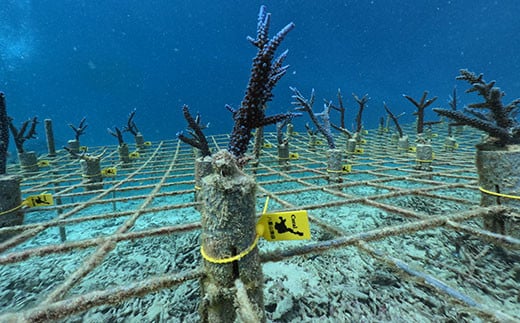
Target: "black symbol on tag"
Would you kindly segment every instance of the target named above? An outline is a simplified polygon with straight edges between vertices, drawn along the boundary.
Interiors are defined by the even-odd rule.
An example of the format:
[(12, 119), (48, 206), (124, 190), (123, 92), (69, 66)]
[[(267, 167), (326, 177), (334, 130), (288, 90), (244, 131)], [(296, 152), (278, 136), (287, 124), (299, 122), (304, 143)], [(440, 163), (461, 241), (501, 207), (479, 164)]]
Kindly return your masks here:
[[(292, 228), (287, 227), (286, 223), (286, 219), (280, 216), (279, 218), (280, 222), (276, 222), (274, 225), (274, 227), (279, 234), (282, 234), (288, 232), (299, 236), (303, 236), (303, 232), (293, 230)], [(292, 218), (294, 218), (294, 215), (292, 215)], [(293, 223), (295, 223), (294, 220)]]
[(49, 202), (48, 202), (45, 195), (44, 194), (43, 199), (40, 195), (35, 198), (32, 198), (33, 205), (39, 205), (43, 204), (48, 205), (51, 203)]

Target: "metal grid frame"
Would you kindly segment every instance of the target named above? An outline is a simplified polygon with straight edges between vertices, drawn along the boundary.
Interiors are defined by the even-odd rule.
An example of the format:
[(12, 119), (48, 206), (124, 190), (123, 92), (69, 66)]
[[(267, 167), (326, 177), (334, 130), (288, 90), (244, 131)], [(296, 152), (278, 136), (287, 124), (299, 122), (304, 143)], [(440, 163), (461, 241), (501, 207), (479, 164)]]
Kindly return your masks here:
[[(19, 235), (0, 244), (2, 275), (7, 279), (22, 279), (11, 273), (23, 266), (45, 267), (54, 264), (75, 267), (56, 276), (52, 282), (42, 283), (32, 293), (37, 296), (24, 300), (20, 297), (25, 291), (13, 291), (11, 306), (3, 312), (15, 311), (29, 321), (66, 318), (98, 306), (116, 304), (138, 297), (144, 297), (194, 280), (204, 274), (199, 267), (197, 230), (201, 227), (193, 198), (193, 149), (174, 140), (155, 142), (129, 169), (118, 166), (117, 178), (104, 178), (104, 189), (90, 192), (83, 190), (78, 162), (62, 151), (52, 161), (51, 167), (25, 178), (22, 187), (24, 197), (45, 191), (54, 193), (56, 206), (26, 210), (26, 224), (17, 227), (1, 228), (0, 232), (18, 231)], [(332, 249), (355, 246), (379, 262), (394, 268), (420, 286), (427, 286), (441, 298), (447, 297), (451, 302), (482, 317), (500, 320), (520, 318), (511, 308), (478, 296), (478, 282), (465, 293), (459, 287), (467, 272), (452, 266), (445, 266), (428, 251), (421, 257), (410, 255), (401, 260), (399, 244), (417, 234), (445, 234), (447, 248), (460, 248), (458, 237), (469, 237), (500, 246), (516, 258), (519, 254), (519, 240), (482, 230), (476, 220), (483, 215), (501, 212), (502, 207), (478, 208), (480, 194), (478, 190), (474, 164), (474, 145), (479, 139), (479, 134), (467, 130), (457, 138), (461, 146), (454, 152), (444, 152), (442, 134), (433, 139), (435, 158), (432, 171), (415, 170), (415, 154), (397, 151), (388, 134), (372, 131), (365, 135), (364, 153), (347, 155), (347, 162), (352, 165), (352, 172), (342, 175), (342, 182), (330, 181), (326, 168), (326, 150), (324, 145), (309, 149), (306, 135), (297, 134), (290, 140), (291, 152), (299, 152), (299, 159), (289, 161), (289, 166), (279, 162), (275, 149), (264, 149), (258, 167), (245, 169), (255, 176), (258, 186), (257, 209), (260, 213), (266, 195), (271, 198), (270, 211), (308, 209), (313, 229), (311, 241), (284, 243), (261, 243), (262, 261), (284, 261), (295, 257), (330, 253)], [(88, 286), (83, 282), (94, 279), (103, 271), (110, 271), (109, 258), (114, 262), (114, 250), (126, 253), (137, 264), (132, 274), (125, 270), (117, 277), (102, 286)], [(118, 165), (116, 147), (111, 147), (103, 158), (102, 167)], [(150, 254), (138, 255), (134, 244), (151, 241), (154, 246)], [(460, 278), (446, 281), (435, 274), (442, 271), (424, 269), (444, 266), (443, 270), (456, 274)], [(211, 136), (214, 149), (226, 147), (228, 135)], [(484, 247), (473, 261), (481, 261), (491, 253)], [(268, 132), (265, 141), (275, 143), (276, 135)], [(346, 147), (345, 138), (337, 137), (337, 147)], [(372, 217), (371, 224), (363, 223), (363, 217)], [(0, 320), (11, 318), (9, 313), (0, 316)], [(16, 166), (10, 166), (9, 173), (17, 172)], [(118, 264), (123, 268), (127, 259), (122, 259)], [(103, 148), (90, 149), (98, 154)], [(505, 289), (499, 298), (511, 292)], [(179, 238), (188, 236), (187, 244)], [(162, 269), (152, 269), (151, 262)], [(84, 226), (87, 222), (89, 229), (85, 233)]]

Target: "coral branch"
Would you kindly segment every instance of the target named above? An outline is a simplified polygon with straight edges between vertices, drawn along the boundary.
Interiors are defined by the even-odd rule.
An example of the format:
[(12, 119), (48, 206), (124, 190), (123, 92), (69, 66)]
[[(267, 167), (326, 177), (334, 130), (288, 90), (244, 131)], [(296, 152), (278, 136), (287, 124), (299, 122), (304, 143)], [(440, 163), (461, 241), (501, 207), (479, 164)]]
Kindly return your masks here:
[(243, 157), (252, 136), (252, 130), (256, 128), (275, 123), (298, 115), (293, 113), (284, 113), (266, 117), (265, 112), (266, 103), (272, 99), (272, 91), (275, 85), (286, 72), (288, 67), (282, 65), (288, 51), (283, 52), (278, 58), (274, 58), (275, 52), (284, 38), (294, 27), (294, 23), (289, 23), (283, 28), (271, 39), (268, 38), (268, 34), (270, 25), (270, 13), (266, 13), (266, 6), (261, 6), (258, 18), (257, 34), (257, 38), (248, 37), (249, 41), (259, 49), (254, 59), (251, 74), (245, 95), (239, 108), (235, 110), (228, 106), (225, 107), (233, 113), (234, 125), (229, 144), (228, 149), (237, 159)]
[(183, 131), (177, 133), (177, 138), (182, 141), (200, 150), (202, 157), (210, 156), (211, 154), (207, 140), (202, 130), (207, 127), (200, 124), (200, 117), (199, 113), (194, 119), (191, 114), (187, 105), (184, 105), (182, 108), (184, 117), (188, 124), (189, 132), (192, 137), (187, 137), (181, 132)]
[(80, 122), (78, 126), (78, 127), (73, 126), (75, 125), (69, 124), (69, 127), (71, 127), (75, 133), (75, 138), (78, 142), (80, 137), (80, 136), (84, 134), (85, 133), (85, 129), (89, 126), (86, 123), (86, 117), (83, 117)]
[[(455, 120), (458, 124), (467, 125), (481, 130), (488, 133), (492, 137), (497, 138), (496, 145), (501, 146), (520, 143), (520, 126), (516, 120), (516, 116), (520, 103), (520, 99), (514, 100), (506, 106), (502, 103), (502, 98), (505, 94), (497, 87), (495, 87), (495, 80), (487, 83), (483, 80), (483, 74), (477, 75), (463, 68), (456, 79), (466, 81), (472, 85), (465, 93), (477, 92), (485, 101), (468, 105), (469, 115), (459, 111), (452, 111), (444, 109), (434, 109), (435, 112), (439, 114)], [(479, 112), (477, 109), (487, 109), (486, 113)]]
[(453, 94), (451, 95), (449, 101), (448, 99), (448, 103), (451, 109), (455, 111), (457, 110), (457, 96), (456, 85), (453, 90)]
[(136, 110), (135, 108), (129, 115), (127, 122), (127, 124), (123, 129), (124, 132), (130, 132), (132, 135), (137, 136), (139, 132), (139, 130), (133, 120), (135, 116)]
[(340, 112), (340, 126), (331, 125), (336, 129), (345, 129), (345, 112), (346, 110), (343, 104), (343, 100), (342, 98), (341, 91), (338, 87), (337, 95), (338, 101), (338, 106), (333, 105), (335, 104), (331, 104), (332, 109)]
[[(296, 110), (301, 111), (307, 112), (312, 121), (315, 125), (319, 131), (319, 132), (323, 134), (327, 141), (330, 149), (334, 149), (336, 148), (332, 134), (330, 128), (330, 124), (329, 115), (330, 105), (325, 105), (323, 113), (315, 114), (313, 111), (312, 104), (313, 106), (315, 95), (314, 88), (311, 93), (310, 99), (307, 100), (295, 87), (290, 87), (294, 94), (292, 96), (295, 101), (291, 103), (297, 106)], [(321, 116), (322, 122), (318, 122), (317, 116)]]
[(5, 96), (3, 92), (0, 92), (0, 175), (6, 174), (7, 160), (7, 156), (9, 140), (9, 118), (7, 114)]
[(419, 134), (423, 133), (424, 129), (424, 112), (426, 108), (434, 102), (437, 98), (438, 97), (434, 97), (430, 99), (426, 100), (426, 98), (429, 92), (428, 91), (424, 91), (422, 96), (420, 102), (415, 101), (413, 98), (407, 95), (403, 94), (403, 96), (407, 99), (415, 106), (416, 106), (417, 110), (417, 111), (413, 114), (417, 116), (417, 134)]
[[(24, 121), (19, 130), (14, 126), (12, 118), (8, 117), (9, 127), (13, 135), (16, 148), (19, 153), (24, 153), (24, 148), (23, 146), (26, 140), (31, 139), (36, 139), (36, 125), (38, 124), (37, 117)], [(30, 123), (31, 125), (26, 135), (27, 128)]]
[(117, 138), (119, 146), (120, 146), (124, 145), (124, 141), (121, 130), (117, 127), (116, 126), (114, 131), (109, 128), (107, 128), (108, 133)]
[(366, 94), (361, 98), (360, 98), (354, 93), (352, 93), (353, 96), (356, 102), (358, 103), (359, 107), (358, 112), (356, 116), (356, 133), (360, 133), (362, 129), (362, 115), (363, 111), (366, 106), (366, 104), (370, 98), (369, 99), (368, 94)]
[(398, 119), (390, 110), (387, 106), (385, 102), (383, 102), (384, 107), (387, 113), (394, 123), (398, 132), (399, 136), (399, 138), (402, 138), (403, 136), (403, 132), (399, 124)]

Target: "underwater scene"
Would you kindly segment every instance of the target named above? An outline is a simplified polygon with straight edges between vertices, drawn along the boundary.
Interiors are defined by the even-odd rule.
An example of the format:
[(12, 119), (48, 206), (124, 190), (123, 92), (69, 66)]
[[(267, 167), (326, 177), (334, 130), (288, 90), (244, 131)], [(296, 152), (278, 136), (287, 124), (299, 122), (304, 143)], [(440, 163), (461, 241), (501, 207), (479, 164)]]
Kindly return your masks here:
[(227, 1), (173, 0), (82, 1), (4, 0), (0, 8), (0, 322), (333, 322), (520, 322), (520, 90), (520, 21), (518, 1), (421, 0)]

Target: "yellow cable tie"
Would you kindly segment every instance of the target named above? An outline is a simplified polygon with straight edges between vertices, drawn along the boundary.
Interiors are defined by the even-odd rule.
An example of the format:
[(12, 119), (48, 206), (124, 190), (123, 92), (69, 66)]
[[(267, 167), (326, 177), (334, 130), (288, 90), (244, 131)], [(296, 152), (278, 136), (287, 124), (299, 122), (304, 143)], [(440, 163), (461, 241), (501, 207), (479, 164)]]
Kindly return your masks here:
[(495, 196), (507, 198), (511, 199), (515, 199), (520, 200), (520, 196), (511, 195), (505, 194), (500, 193), (487, 190), (481, 187), (479, 187), (479, 190), (486, 194)]
[(194, 184), (194, 189), (197, 190), (201, 190), (202, 189), (201, 186), (195, 185)]
[(231, 263), (232, 262), (237, 261), (249, 254), (257, 245), (258, 241), (259, 241), (260, 235), (257, 234), (252, 244), (245, 250), (234, 256), (227, 258), (218, 259), (210, 256), (205, 252), (202, 245), (201, 244), (200, 252), (204, 259), (212, 263), (221, 264)]
[(12, 208), (12, 209), (0, 212), (0, 216), (1, 216), (14, 212), (18, 210), (24, 206), (26, 205), (23, 201), (22, 203), (14, 208)]

